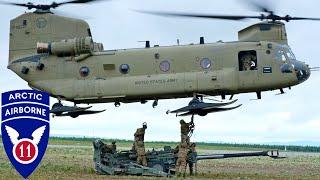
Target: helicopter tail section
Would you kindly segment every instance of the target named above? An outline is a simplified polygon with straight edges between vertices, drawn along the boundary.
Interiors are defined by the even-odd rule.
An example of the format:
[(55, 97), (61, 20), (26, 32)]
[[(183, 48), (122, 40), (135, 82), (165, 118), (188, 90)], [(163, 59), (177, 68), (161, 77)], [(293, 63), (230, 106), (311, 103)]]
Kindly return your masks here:
[(38, 12), (36, 11), (32, 13), (26, 13), (10, 21), (10, 36), (9, 59), (9, 64), (14, 60), (32, 56), (37, 54), (37, 43), (43, 43), (58, 42), (67, 39), (71, 39), (85, 37), (91, 37), (91, 34), (89, 26), (85, 21), (76, 19), (59, 16), (55, 15), (50, 12)]

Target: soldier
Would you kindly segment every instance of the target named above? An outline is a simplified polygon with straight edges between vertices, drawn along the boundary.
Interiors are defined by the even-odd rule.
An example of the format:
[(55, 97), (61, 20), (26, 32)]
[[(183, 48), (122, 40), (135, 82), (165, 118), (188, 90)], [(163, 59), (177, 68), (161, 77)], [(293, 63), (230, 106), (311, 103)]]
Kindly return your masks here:
[(135, 133), (134, 136), (134, 140), (137, 141), (143, 141), (144, 143), (144, 139), (145, 131), (147, 128), (147, 123), (145, 122), (144, 121), (143, 126), (142, 128), (138, 128)]
[(192, 121), (188, 123), (187, 123), (182, 119), (181, 121), (180, 119), (181, 131), (181, 143), (188, 143), (190, 142), (189, 133), (193, 131), (194, 127), (194, 125), (193, 121)]
[(112, 154), (116, 153), (116, 143), (114, 140), (111, 145), (104, 145), (101, 150), (101, 151), (103, 154), (108, 153), (112, 153)]
[(117, 149), (116, 145), (116, 141), (113, 141), (111, 147), (111, 149), (113, 154), (116, 153), (116, 149)]
[(142, 128), (138, 128), (136, 131), (134, 135), (134, 139), (133, 150), (135, 150), (137, 154), (137, 164), (144, 165), (142, 166), (147, 166), (146, 154), (145, 152), (144, 139), (145, 131), (147, 128), (147, 124), (148, 123), (144, 122)]
[(245, 71), (251, 70), (255, 70), (256, 66), (256, 56), (255, 56), (252, 54), (248, 52), (249, 53), (247, 53), (241, 58), (242, 64), (242, 70)]
[(181, 171), (180, 170), (184, 171), (183, 172), (183, 176), (185, 177), (186, 172), (187, 158), (188, 150), (189, 152), (188, 146), (186, 142), (182, 142), (184, 143), (180, 143), (178, 153), (178, 158), (176, 164), (176, 173), (179, 177), (181, 175)]
[(135, 147), (137, 154), (137, 164), (139, 164), (143, 166), (147, 166), (147, 163), (145, 149), (144, 142), (142, 141), (139, 141), (135, 142)]
[(193, 164), (195, 167), (195, 175), (197, 175), (197, 162), (196, 158), (197, 154), (196, 149), (196, 145), (195, 143), (191, 143), (190, 147), (190, 151), (188, 152), (192, 155), (187, 157), (189, 157), (188, 162), (189, 167), (190, 175), (193, 175)]

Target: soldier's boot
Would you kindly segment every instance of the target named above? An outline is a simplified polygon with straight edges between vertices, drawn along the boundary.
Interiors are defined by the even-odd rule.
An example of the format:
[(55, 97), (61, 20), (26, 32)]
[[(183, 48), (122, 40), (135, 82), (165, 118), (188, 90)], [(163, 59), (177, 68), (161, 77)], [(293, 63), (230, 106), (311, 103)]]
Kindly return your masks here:
[(190, 176), (194, 175), (193, 174), (193, 164), (189, 164), (191, 163), (187, 164), (189, 165)]

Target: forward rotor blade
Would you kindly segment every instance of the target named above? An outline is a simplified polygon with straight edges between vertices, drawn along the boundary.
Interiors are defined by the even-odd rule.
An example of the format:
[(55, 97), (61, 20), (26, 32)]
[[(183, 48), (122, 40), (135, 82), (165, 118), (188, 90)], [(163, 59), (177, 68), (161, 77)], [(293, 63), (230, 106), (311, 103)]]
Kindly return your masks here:
[(180, 13), (162, 12), (143, 11), (142, 11), (136, 11), (142, 13), (155, 15), (162, 16), (166, 16), (183, 17), (189, 17), (198, 18), (213, 19), (217, 19), (232, 20), (236, 20), (253, 19), (260, 19), (263, 17), (259, 16), (243, 16), (225, 15), (220, 15), (202, 14), (198, 14)]
[(289, 20), (309, 20), (320, 21), (320, 18), (313, 18), (299, 17), (290, 17)]

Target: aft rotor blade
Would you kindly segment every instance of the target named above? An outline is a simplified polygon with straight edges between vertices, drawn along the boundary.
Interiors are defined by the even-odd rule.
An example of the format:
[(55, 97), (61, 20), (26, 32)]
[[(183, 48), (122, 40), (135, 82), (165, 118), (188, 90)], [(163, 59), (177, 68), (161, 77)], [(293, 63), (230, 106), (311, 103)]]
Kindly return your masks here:
[(99, 1), (103, 1), (101, 0), (71, 0), (73, 1), (69, 1), (60, 3), (53, 3), (51, 4), (56, 4), (58, 6), (68, 4), (78, 4), (91, 3)]
[(260, 1), (248, 0), (244, 1), (250, 6), (254, 8), (256, 11), (268, 13), (272, 13), (274, 12), (273, 8), (274, 9), (272, 6), (271, 8), (272, 4)]
[(6, 2), (0, 1), (0, 4), (6, 5), (10, 5), (23, 7), (27, 7), (29, 9), (36, 8), (36, 4), (35, 6), (34, 4), (29, 2), (30, 3), (24, 4), (26, 3), (16, 3)]
[(227, 15), (220, 15), (204, 14), (200, 14), (182, 13), (177, 13), (165, 12), (161, 12), (143, 11), (136, 11), (142, 13), (156, 15), (161, 16), (165, 16), (182, 17), (189, 17), (196, 18), (213, 19), (217, 19), (232, 20), (236, 20), (253, 19), (260, 19), (263, 17), (261, 16), (245, 16)]

